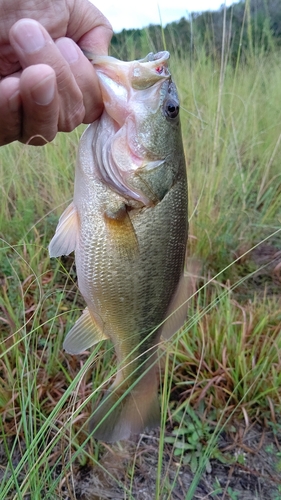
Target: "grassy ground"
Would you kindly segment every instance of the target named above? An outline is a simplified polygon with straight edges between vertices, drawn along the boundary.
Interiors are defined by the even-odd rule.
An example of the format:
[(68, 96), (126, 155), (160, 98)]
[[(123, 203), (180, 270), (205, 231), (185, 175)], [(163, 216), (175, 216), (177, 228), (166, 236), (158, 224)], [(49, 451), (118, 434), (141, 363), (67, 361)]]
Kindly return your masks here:
[[(281, 409), (281, 303), (280, 299), (281, 137), (281, 80), (280, 55), (258, 56), (234, 67), (225, 60), (216, 63), (207, 58), (202, 49), (193, 60), (172, 58), (171, 68), (181, 96), (182, 110), (181, 117), (189, 183), (190, 253), (200, 264), (198, 290), (192, 299), (186, 325), (172, 341), (160, 347), (162, 422), (160, 433), (145, 436), (131, 447), (122, 444), (111, 447), (90, 441), (84, 425), (90, 414), (93, 402), (114, 374), (113, 352), (110, 344), (103, 344), (87, 355), (69, 356), (62, 351), (63, 337), (85, 306), (78, 292), (72, 257), (50, 261), (46, 250), (59, 216), (72, 198), (75, 157), (80, 130), (68, 135), (61, 135), (51, 144), (41, 149), (14, 144), (0, 149), (0, 288), (0, 499), (109, 498), (153, 498), (178, 498), (179, 484), (183, 484), (180, 498), (203, 498), (197, 487), (211, 468), (214, 460), (243, 465), (245, 446), (237, 456), (223, 455), (219, 446), (227, 431), (236, 440), (241, 429), (250, 429), (254, 423), (267, 432), (272, 430), (273, 462), (270, 473), (275, 480), (271, 498), (277, 498), (280, 491), (280, 426), (277, 419)], [(226, 483), (223, 487), (214, 475), (209, 477), (211, 488), (205, 498), (247, 498)], [(95, 470), (95, 481), (90, 493), (81, 489), (82, 472)], [(154, 484), (147, 497), (139, 492), (142, 484)], [(115, 487), (112, 496), (101, 496), (109, 483)], [(188, 487), (182, 471), (192, 472)], [(155, 474), (152, 480), (148, 473), (153, 469)], [(149, 463), (149, 452), (155, 455)]]

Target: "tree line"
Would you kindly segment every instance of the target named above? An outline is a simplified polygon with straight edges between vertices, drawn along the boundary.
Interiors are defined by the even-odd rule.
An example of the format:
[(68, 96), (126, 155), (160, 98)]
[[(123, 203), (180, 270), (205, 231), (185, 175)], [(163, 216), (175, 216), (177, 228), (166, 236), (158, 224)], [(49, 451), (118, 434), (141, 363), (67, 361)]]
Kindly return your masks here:
[(124, 60), (143, 57), (149, 51), (159, 51), (165, 48), (180, 57), (185, 56), (189, 53), (195, 53), (203, 47), (207, 55), (217, 58), (221, 56), (222, 49), (227, 50), (234, 63), (238, 58), (245, 58), (261, 52), (268, 52), (281, 45), (281, 0), (243, 0), (225, 9), (223, 5), (218, 11), (208, 11), (190, 14), (187, 18), (182, 18), (178, 21), (170, 23), (163, 28), (159, 25), (150, 25), (146, 28), (125, 30), (119, 33), (114, 34), (112, 41), (111, 50), (112, 55)]

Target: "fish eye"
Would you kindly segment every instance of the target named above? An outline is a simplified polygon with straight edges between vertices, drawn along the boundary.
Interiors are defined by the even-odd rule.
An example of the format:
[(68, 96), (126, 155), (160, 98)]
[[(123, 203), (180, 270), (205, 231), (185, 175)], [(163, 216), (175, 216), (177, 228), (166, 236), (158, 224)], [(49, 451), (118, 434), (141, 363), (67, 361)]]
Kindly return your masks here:
[(164, 111), (167, 118), (173, 119), (177, 117), (179, 113), (179, 107), (178, 103), (173, 100), (169, 99), (168, 99), (165, 104)]

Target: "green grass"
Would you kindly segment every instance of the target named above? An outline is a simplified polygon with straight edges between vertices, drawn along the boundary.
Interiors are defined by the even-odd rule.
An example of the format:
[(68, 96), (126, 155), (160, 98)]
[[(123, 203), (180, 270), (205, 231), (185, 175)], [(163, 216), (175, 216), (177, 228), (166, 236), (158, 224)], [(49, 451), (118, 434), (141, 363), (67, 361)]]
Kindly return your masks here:
[[(171, 427), (186, 428), (186, 421), (191, 419), (198, 433), (194, 436), (191, 425), (186, 431), (193, 453), (193, 467), (196, 474), (187, 498), (191, 498), (203, 470), (217, 453), (217, 439), (222, 429), (228, 428), (236, 421), (275, 420), (281, 409), (280, 256), (281, 183), (280, 118), (281, 86), (276, 83), (281, 80), (280, 55), (258, 56), (233, 68), (226, 60), (222, 65), (206, 57), (203, 49), (199, 49), (194, 60), (172, 58), (171, 68), (179, 90), (182, 106), (181, 116), (189, 182), (190, 222), (189, 250), (201, 263), (198, 291), (193, 297), (185, 327), (168, 343), (161, 345), (161, 389), (162, 419), (158, 449), (158, 467), (155, 498), (169, 498), (177, 479), (171, 484), (168, 477), (161, 473), (167, 434), (175, 438), (171, 445), (175, 452), (179, 447)], [(72, 478), (80, 466), (92, 465), (103, 474), (109, 474), (99, 460), (105, 449), (101, 444), (90, 441), (85, 428), (93, 403), (100, 395), (102, 389), (114, 375), (113, 353), (109, 343), (99, 346), (88, 356), (69, 356), (62, 351), (63, 338), (84, 307), (77, 288), (72, 257), (50, 261), (47, 249), (59, 216), (72, 198), (75, 159), (80, 130), (71, 134), (61, 135), (51, 144), (40, 149), (14, 144), (0, 149), (0, 184), (1, 188), (0, 221), (0, 440), (10, 460), (6, 467), (0, 464), (0, 498), (63, 498), (67, 491), (73, 491)], [(119, 481), (126, 499), (133, 498), (133, 485), (138, 455), (133, 453), (131, 465), (126, 472), (126, 481)], [(276, 260), (268, 264), (257, 257), (259, 249), (262, 254), (269, 250)], [(175, 455), (182, 464), (191, 458), (182, 453)]]

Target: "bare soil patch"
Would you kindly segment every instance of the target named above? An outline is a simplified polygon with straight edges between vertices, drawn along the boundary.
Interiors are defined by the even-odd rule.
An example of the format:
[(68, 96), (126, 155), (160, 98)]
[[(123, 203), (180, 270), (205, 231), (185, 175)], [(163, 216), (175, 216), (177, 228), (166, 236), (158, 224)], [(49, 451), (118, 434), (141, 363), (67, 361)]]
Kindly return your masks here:
[[(281, 434), (274, 433), (269, 429), (265, 429), (257, 424), (247, 429), (240, 427), (235, 434), (222, 434), (219, 439), (219, 448), (225, 458), (226, 464), (216, 459), (211, 460), (211, 472), (203, 472), (194, 494), (191, 498), (188, 493), (194, 478), (189, 466), (183, 465), (174, 457), (171, 445), (166, 444), (164, 449), (160, 485), (161, 490), (160, 499), (180, 500), (193, 498), (198, 499), (228, 500), (233, 499), (246, 500), (281, 499)], [(99, 467), (77, 469), (74, 480), (76, 499), (81, 500), (88, 500), (119, 499), (132, 498), (136, 500), (152, 500), (156, 494), (156, 485), (158, 472), (158, 436), (156, 432), (149, 435), (143, 435), (137, 444), (132, 442), (125, 443), (122, 448), (115, 446), (106, 449), (100, 459)], [(131, 497), (124, 492), (124, 486), (131, 492)], [(70, 498), (66, 493), (65, 499)]]

